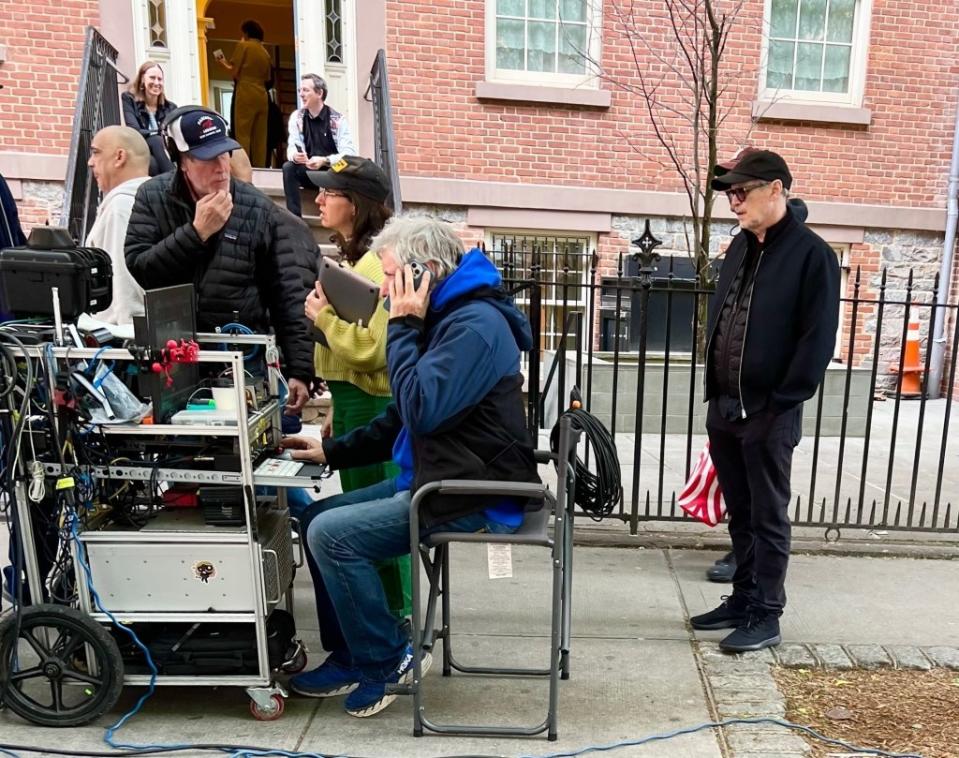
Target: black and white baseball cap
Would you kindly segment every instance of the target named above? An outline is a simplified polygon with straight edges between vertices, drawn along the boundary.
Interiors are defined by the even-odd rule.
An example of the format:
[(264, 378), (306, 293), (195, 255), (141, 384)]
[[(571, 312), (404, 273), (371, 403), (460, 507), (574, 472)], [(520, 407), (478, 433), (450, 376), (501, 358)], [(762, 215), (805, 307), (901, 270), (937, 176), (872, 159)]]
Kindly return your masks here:
[(200, 160), (210, 160), (224, 153), (239, 149), (241, 145), (229, 136), (226, 121), (217, 113), (201, 106), (185, 106), (171, 113), (164, 122), (164, 133), (173, 142), (180, 153), (189, 155)]

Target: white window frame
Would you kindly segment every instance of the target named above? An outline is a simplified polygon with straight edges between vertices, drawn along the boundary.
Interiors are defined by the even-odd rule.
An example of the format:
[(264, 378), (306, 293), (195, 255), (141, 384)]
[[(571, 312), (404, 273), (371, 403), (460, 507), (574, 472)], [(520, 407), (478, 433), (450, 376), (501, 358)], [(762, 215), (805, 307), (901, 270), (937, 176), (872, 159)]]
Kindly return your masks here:
[(486, 0), (486, 33), (485, 37), (486, 79), (490, 81), (519, 84), (529, 84), (542, 86), (599, 88), (599, 78), (591, 61), (601, 61), (602, 16), (602, 0), (585, 0), (587, 13), (587, 45), (589, 58), (585, 65), (586, 70), (584, 74), (569, 74), (502, 69), (496, 68), (496, 10), (497, 0)]
[[(592, 253), (597, 249), (598, 240), (596, 233), (571, 230), (544, 230), (492, 228), (485, 231), (486, 250), (490, 252), (495, 250), (493, 245), (494, 237), (530, 237), (558, 239), (575, 238), (585, 240), (584, 263), (580, 286), (571, 286), (568, 292), (567, 307), (569, 312), (580, 310), (585, 314), (589, 314), (589, 287), (590, 265)], [(545, 340), (541, 348), (548, 350), (558, 349), (559, 339), (562, 335), (562, 324), (557, 331), (553, 330), (548, 322), (542, 324), (542, 331), (540, 335), (534, 335), (534, 340)], [(548, 297), (549, 292), (543, 292), (540, 304), (546, 318), (546, 312), (556, 312), (562, 308), (561, 285), (555, 283), (552, 287), (552, 297)], [(555, 280), (560, 269), (550, 270), (545, 268), (540, 274), (541, 285)], [(528, 302), (528, 291), (517, 293), (516, 302), (525, 306)], [(529, 274), (522, 270), (519, 277), (524, 278)]]
[(850, 262), (851, 250), (851, 245), (847, 243), (829, 244), (837, 255), (840, 271), (840, 311), (837, 329), (833, 360), (844, 364), (848, 356), (848, 345), (843, 341), (845, 326), (846, 309), (850, 304), (842, 300), (848, 297), (847, 291), (851, 266)]
[(766, 83), (769, 45), (769, 34), (771, 27), (771, 10), (772, 0), (764, 0), (762, 46), (759, 79), (759, 92), (761, 101), (816, 103), (855, 107), (862, 107), (865, 88), (873, 0), (856, 0), (856, 7), (850, 58), (849, 89), (848, 93), (816, 92), (777, 88), (768, 88)]

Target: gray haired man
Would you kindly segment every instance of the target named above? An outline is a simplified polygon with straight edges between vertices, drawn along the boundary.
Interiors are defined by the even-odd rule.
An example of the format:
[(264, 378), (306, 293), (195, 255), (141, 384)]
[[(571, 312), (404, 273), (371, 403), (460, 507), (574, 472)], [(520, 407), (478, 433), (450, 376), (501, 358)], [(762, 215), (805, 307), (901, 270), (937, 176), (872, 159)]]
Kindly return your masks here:
[[(379, 712), (395, 699), (386, 686), (412, 677), (412, 652), (405, 632), (391, 613), (373, 562), (409, 553), (409, 512), (412, 492), (427, 483), (444, 479), (483, 479), (538, 483), (532, 443), (524, 422), (520, 354), (533, 345), (528, 321), (502, 289), (499, 272), (479, 248), (465, 253), (451, 226), (428, 217), (395, 217), (372, 243), (385, 272), (384, 294), (389, 293), (388, 368), (394, 403), (367, 426), (336, 439), (288, 438), (283, 441), (297, 459), (326, 463), (334, 469), (393, 459), (402, 471), (397, 477), (366, 488), (316, 502), (297, 515), (305, 524), (322, 639), (331, 656), (317, 669), (293, 677), (290, 688), (305, 696), (324, 697), (349, 693), (344, 706), (349, 714), (362, 718)], [(452, 497), (435, 494), (421, 508), (423, 534), (438, 530), (512, 532), (522, 523), (524, 510), (543, 506), (499, 497)]]

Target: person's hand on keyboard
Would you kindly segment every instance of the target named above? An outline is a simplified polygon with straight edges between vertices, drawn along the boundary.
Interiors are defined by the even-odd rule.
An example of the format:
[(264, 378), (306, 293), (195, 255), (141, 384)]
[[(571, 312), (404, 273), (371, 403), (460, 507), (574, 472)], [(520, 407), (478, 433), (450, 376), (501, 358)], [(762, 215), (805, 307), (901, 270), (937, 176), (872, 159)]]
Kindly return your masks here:
[(284, 450), (289, 450), (293, 460), (304, 461), (321, 464), (326, 463), (325, 455), (321, 441), (315, 438), (307, 436), (290, 436), (281, 438), (280, 445)]

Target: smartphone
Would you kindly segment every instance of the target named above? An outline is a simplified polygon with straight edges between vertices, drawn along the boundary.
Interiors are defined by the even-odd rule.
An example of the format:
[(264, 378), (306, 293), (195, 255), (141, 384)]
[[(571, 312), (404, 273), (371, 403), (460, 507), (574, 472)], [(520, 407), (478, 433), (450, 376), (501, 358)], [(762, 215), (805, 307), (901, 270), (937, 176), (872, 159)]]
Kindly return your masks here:
[[(418, 262), (414, 261), (409, 264), (414, 277), (413, 283), (414, 285), (414, 289), (419, 289), (423, 276), (427, 270), (426, 267)], [(431, 281), (431, 289), (432, 287), (432, 279)]]
[(213, 55), (215, 59), (220, 60), (224, 59), (225, 57), (224, 53), (223, 53), (222, 49), (217, 49), (213, 51)]
[(305, 155), (305, 147), (301, 144), (296, 142), (294, 146), (298, 153), (304, 153)]

